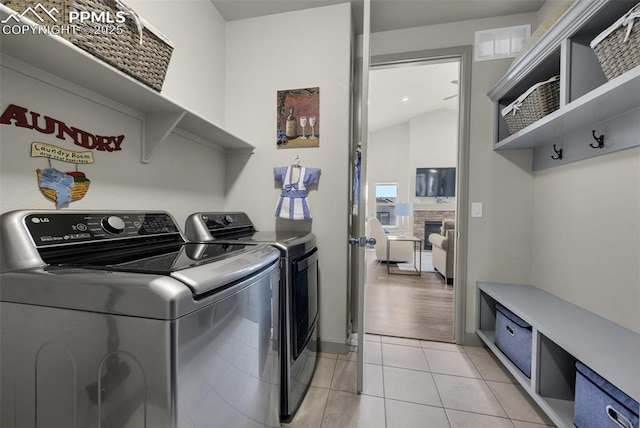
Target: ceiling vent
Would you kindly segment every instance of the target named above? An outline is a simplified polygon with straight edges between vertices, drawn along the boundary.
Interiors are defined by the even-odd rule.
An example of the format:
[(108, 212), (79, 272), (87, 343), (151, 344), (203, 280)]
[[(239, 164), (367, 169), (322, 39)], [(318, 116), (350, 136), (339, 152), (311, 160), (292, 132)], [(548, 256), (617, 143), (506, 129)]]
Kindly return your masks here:
[(479, 31), (475, 32), (474, 57), (475, 61), (479, 61), (490, 60), (514, 57), (521, 52), (530, 36), (531, 28), (530, 24), (518, 26), (501, 28)]

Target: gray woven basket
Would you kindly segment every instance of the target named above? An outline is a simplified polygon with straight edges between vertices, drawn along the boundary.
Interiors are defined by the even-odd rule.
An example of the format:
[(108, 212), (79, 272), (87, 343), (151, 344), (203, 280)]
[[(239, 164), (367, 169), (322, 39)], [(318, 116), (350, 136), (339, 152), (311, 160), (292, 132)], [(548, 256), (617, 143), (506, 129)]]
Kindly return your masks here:
[[(158, 91), (161, 91), (173, 50), (171, 43), (146, 22), (138, 17), (131, 9), (126, 8), (127, 13), (125, 22), (105, 26), (107, 31), (97, 31), (100, 24), (88, 22), (83, 24), (73, 23), (76, 29), (75, 33), (67, 32), (59, 35), (87, 52), (131, 76)], [(48, 9), (55, 7), (59, 10), (56, 23), (44, 14), (41, 14), (46, 21), (38, 24), (45, 25), (68, 25), (68, 16), (70, 11), (103, 12), (108, 12), (111, 17), (116, 16), (116, 11), (123, 11), (122, 7), (114, 0), (45, 0), (41, 1), (33, 0), (3, 0), (5, 5), (17, 12), (21, 12), (39, 3)]]
[(557, 80), (548, 82), (539, 86), (524, 99), (518, 108), (503, 116), (508, 128), (510, 134), (513, 134), (530, 125), (559, 108), (559, 103), (560, 81)]
[[(600, 63), (607, 78), (610, 80), (640, 65), (640, 17), (634, 19), (632, 27), (626, 39), (628, 28), (623, 25), (619, 25), (612, 32), (610, 27), (602, 33), (611, 32), (604, 39), (592, 47)], [(635, 10), (640, 12), (640, 3), (628, 12), (631, 13)]]

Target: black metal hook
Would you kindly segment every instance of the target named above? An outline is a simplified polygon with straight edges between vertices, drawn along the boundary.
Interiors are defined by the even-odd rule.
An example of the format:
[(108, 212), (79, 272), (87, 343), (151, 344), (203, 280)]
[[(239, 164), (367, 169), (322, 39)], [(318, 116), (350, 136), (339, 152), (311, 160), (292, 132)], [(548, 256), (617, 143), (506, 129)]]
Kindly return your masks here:
[(595, 131), (596, 130), (592, 130), (592, 133), (594, 140), (599, 144), (595, 145), (592, 143), (589, 144), (590, 147), (595, 148), (604, 148), (604, 135), (600, 135), (599, 137), (596, 136)]
[(555, 150), (556, 156), (551, 155), (553, 156), (550, 157), (554, 160), (561, 160), (563, 157), (563, 149), (561, 148), (557, 149), (555, 144), (554, 143), (553, 148), (554, 152)]

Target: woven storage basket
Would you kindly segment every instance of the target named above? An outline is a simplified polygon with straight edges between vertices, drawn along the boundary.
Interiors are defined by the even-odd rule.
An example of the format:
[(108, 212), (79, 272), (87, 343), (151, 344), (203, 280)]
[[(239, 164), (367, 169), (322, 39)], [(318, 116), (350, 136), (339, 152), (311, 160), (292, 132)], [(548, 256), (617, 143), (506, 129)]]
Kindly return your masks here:
[(502, 114), (510, 133), (513, 134), (535, 122), (559, 108), (559, 97), (560, 85), (559, 76), (555, 76), (547, 81), (539, 83), (533, 86), (510, 105), (503, 109)]
[(40, 25), (68, 25), (69, 11), (102, 13), (107, 14), (113, 19), (118, 11), (127, 13), (125, 23), (103, 24), (89, 22), (72, 24), (76, 31), (63, 33), (60, 36), (89, 53), (158, 91), (162, 88), (173, 49), (171, 42), (132, 10), (118, 0), (44, 0), (39, 2), (35, 0), (5, 0), (4, 4), (19, 13), (39, 3), (49, 10), (53, 7), (58, 8), (57, 22), (52, 21), (46, 14), (41, 14), (45, 21)]
[(591, 42), (591, 47), (594, 51), (600, 63), (607, 78), (610, 80), (640, 65), (640, 3), (638, 3), (631, 10), (603, 32)]
[[(86, 194), (89, 188), (90, 184), (90, 180), (86, 179), (88, 180), (80, 182), (75, 182), (71, 189), (71, 197), (72, 201), (76, 201), (82, 199)], [(57, 199), (55, 190), (46, 188), (40, 188), (44, 195), (48, 198), (54, 201)], [(42, 180), (41, 175), (42, 169), (36, 169), (38, 184), (40, 185)]]

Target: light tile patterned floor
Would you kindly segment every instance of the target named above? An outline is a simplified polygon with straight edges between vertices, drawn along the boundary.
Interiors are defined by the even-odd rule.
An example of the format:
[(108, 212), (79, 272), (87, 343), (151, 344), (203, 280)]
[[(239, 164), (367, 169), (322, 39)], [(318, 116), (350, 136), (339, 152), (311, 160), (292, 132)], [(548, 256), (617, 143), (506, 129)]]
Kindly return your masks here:
[(411, 428), (415, 427), (454, 428), (542, 428), (554, 425), (550, 421), (491, 353), (483, 348), (371, 335), (365, 337), (364, 391), (360, 396), (356, 392), (356, 351), (345, 355), (321, 354), (313, 381), (307, 395), (293, 421), (285, 426), (296, 428)]

